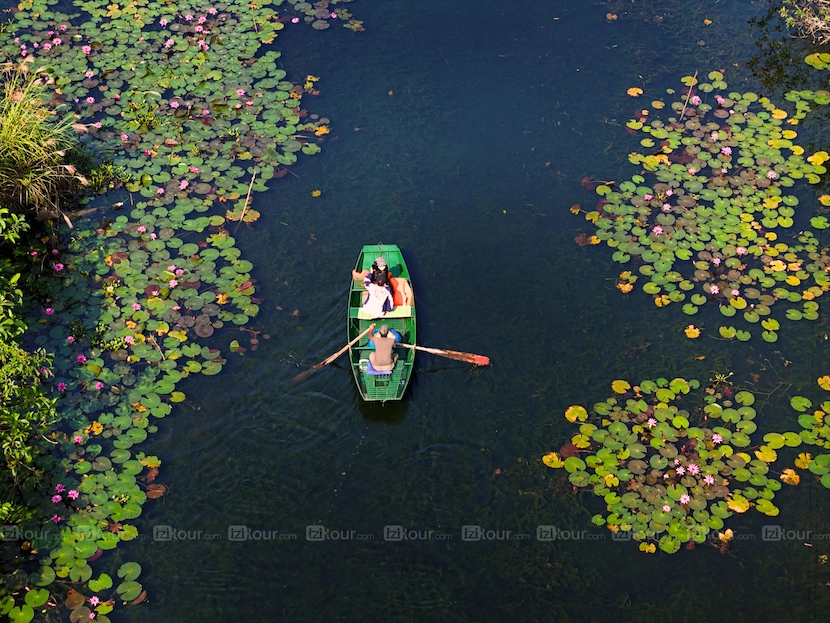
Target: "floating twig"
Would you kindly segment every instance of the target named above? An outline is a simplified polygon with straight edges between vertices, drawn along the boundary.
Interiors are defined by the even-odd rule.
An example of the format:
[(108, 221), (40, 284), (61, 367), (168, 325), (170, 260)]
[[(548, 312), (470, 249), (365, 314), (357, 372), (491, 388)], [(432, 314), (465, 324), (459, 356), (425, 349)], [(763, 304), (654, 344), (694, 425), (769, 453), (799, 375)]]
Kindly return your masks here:
[(248, 191), (242, 213), (238, 224), (234, 231), (234, 236), (238, 228), (241, 223), (244, 219), (245, 214), (247, 210), (252, 191), (252, 187), (254, 183), (257, 172), (255, 171), (252, 176), (251, 182), (250, 182)]
[[(689, 87), (682, 111), (680, 117), (678, 121), (682, 121), (690, 98), (694, 84), (689, 86)], [(694, 75), (695, 83), (696, 85), (696, 78), (699, 72), (696, 70)]]

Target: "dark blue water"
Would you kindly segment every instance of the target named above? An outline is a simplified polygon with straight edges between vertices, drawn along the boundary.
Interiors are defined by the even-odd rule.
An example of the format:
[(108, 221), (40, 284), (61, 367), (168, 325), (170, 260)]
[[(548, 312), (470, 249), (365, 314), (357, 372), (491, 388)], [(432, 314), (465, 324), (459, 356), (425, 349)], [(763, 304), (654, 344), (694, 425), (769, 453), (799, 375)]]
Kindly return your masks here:
[[(746, 67), (756, 54), (771, 74), (772, 62), (752, 42), (765, 34), (746, 20), (767, 10), (766, 3), (740, 2), (427, 2), (356, 3), (352, 8), (368, 31), (289, 29), (278, 38), (290, 79), (319, 75), (321, 95), (303, 105), (332, 121), (333, 130), (319, 157), (306, 158), (253, 204), (263, 215), (250, 231), (238, 230), (242, 252), (254, 263), (263, 312), (249, 328), (261, 331), (257, 350), (231, 356), (223, 375), (185, 383), (188, 398), (144, 451), (163, 458), (160, 479), (169, 494), (146, 507), (139, 524), (146, 539), (128, 547), (127, 557), (141, 563), (150, 601), (121, 615), (121, 621), (455, 621), (785, 621), (819, 621), (830, 604), (830, 564), (820, 563), (828, 541), (801, 539), (762, 541), (763, 524), (828, 533), (828, 493), (810, 481), (775, 498), (783, 514), (774, 520), (754, 513), (729, 519), (727, 526), (754, 539), (736, 540), (726, 555), (707, 545), (671, 556), (643, 554), (589, 524), (601, 501), (572, 491), (566, 480), (540, 463), (541, 455), (566, 443), (574, 431), (561, 415), (569, 404), (590, 404), (609, 396), (611, 380), (682, 376), (706, 381), (716, 372), (735, 371), (735, 382), (772, 395), (760, 409), (761, 432), (788, 424), (787, 394), (827, 373), (826, 320), (783, 333), (776, 346), (685, 339), (682, 329), (689, 321), (677, 307), (659, 310), (643, 295), (620, 296), (608, 249), (573, 244), (587, 224), (567, 210), (576, 202), (591, 207), (598, 198), (579, 184), (583, 176), (619, 180), (634, 173), (625, 156), (639, 145), (623, 125), (644, 102), (625, 95), (630, 86), (645, 88), (648, 102), (678, 87), (680, 76), (723, 68), (732, 89), (772, 89)], [(487, 354), (494, 364), (485, 370), (420, 354), (406, 401), (384, 406), (361, 403), (344, 358), (295, 388), (288, 379), (343, 346), (349, 272), (362, 244), (397, 243), (406, 255), (418, 303), (419, 338), (424, 345)], [(543, 542), (536, 538), (538, 525), (577, 531), (578, 540)], [(182, 532), (180, 541), (153, 540), (154, 528), (169, 525)], [(464, 525), (492, 532), (493, 540), (462, 540)], [(322, 525), (344, 539), (318, 542), (309, 525)], [(694, 319), (715, 332), (720, 319), (712, 309)], [(228, 331), (220, 339), (249, 345), (250, 334)], [(400, 533), (385, 526), (401, 526), (413, 540), (389, 540)]]

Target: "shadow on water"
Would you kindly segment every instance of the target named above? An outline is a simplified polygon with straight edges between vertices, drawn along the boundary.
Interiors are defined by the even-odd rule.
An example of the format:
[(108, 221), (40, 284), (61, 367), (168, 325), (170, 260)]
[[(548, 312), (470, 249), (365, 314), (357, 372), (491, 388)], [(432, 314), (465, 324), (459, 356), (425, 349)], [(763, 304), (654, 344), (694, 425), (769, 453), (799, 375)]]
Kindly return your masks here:
[[(141, 561), (151, 601), (120, 616), (122, 621), (321, 621), (606, 621), (610, 614), (621, 621), (817, 620), (828, 603), (826, 568), (815, 561), (827, 546), (804, 547), (800, 542), (737, 542), (728, 556), (707, 545), (669, 557), (644, 555), (589, 523), (602, 501), (573, 491), (566, 478), (540, 464), (540, 456), (567, 443), (574, 431), (561, 415), (569, 404), (590, 405), (607, 397), (611, 380), (681, 376), (706, 381), (716, 372), (735, 371), (735, 381), (771, 394), (758, 411), (775, 425), (785, 421), (789, 397), (778, 377), (800, 389), (813, 382), (823, 358), (815, 343), (828, 321), (792, 330), (775, 345), (685, 339), (682, 330), (689, 320), (676, 309), (657, 309), (648, 297), (620, 294), (613, 285), (620, 270), (606, 249), (573, 244), (587, 224), (567, 211), (575, 203), (593, 207), (598, 197), (580, 186), (582, 176), (626, 180), (632, 172), (625, 156), (639, 145), (623, 126), (640, 103), (624, 94), (630, 86), (646, 85), (655, 98), (684, 75), (738, 64), (735, 89), (756, 84), (744, 65), (754, 51), (746, 20), (767, 7), (754, 3), (617, 2), (618, 20), (607, 20), (607, 4), (555, 1), (546, 6), (483, 2), (355, 5), (366, 33), (285, 28), (285, 68), (294, 80), (313, 73), (323, 94), (306, 106), (332, 119), (334, 139), (255, 201), (262, 217), (251, 229), (239, 228), (239, 246), (255, 266), (262, 314), (246, 328), (261, 331), (257, 349), (230, 356), (221, 376), (187, 380), (187, 399), (146, 450), (165, 459), (159, 479), (170, 493), (144, 510), (132, 558)], [(407, 258), (418, 303), (418, 335), (422, 345), (486, 354), (494, 363), (483, 370), (420, 353), (405, 401), (380, 405), (361, 403), (345, 358), (294, 387), (289, 379), (345, 345), (346, 287), (359, 248), (379, 240), (400, 245)], [(813, 482), (782, 494), (780, 523), (829, 532), (827, 499)], [(759, 535), (767, 519), (756, 513), (734, 518), (733, 530)], [(715, 336), (721, 315), (714, 308), (700, 311), (694, 322)], [(572, 530), (578, 538), (539, 541), (537, 527)], [(160, 524), (183, 530), (184, 538), (168, 542), (151, 538)], [(214, 338), (223, 349), (234, 337), (247, 347), (250, 334), (228, 332)], [(307, 526), (325, 526), (330, 537), (318, 542)], [(412, 538), (390, 539), (389, 527), (400, 527)]]

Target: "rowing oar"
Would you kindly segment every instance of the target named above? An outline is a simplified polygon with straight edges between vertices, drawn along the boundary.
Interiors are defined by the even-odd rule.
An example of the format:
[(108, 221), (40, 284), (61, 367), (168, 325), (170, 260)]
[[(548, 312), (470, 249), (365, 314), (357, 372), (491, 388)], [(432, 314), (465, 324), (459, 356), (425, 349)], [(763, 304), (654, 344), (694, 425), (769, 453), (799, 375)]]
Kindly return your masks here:
[(372, 327), (370, 326), (341, 349), (321, 362), (315, 365), (311, 368), (298, 374), (291, 379), (292, 384), (298, 384), (304, 381), (312, 374), (321, 368), (332, 363), (369, 332)]
[(467, 353), (450, 350), (432, 348), (403, 343), (402, 346), (415, 350), (421, 351), (440, 356), (481, 366), (489, 365), (490, 361), (489, 357), (471, 353)]

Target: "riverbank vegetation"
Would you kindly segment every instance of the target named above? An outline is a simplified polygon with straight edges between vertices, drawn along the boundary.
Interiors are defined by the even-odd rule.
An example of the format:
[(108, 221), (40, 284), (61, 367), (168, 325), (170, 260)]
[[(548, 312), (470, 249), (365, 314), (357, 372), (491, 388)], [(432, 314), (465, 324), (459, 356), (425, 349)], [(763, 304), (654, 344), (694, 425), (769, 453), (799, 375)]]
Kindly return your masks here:
[[(44, 229), (26, 231), (23, 222), (9, 240), (8, 323), (19, 343), (10, 343), (7, 357), (29, 357), (7, 370), (20, 395), (10, 396), (9, 433), (22, 442), (8, 446), (22, 454), (13, 467), (31, 483), (19, 512), (6, 514), (13, 528), (0, 572), (15, 576), (0, 588), (0, 614), (26, 623), (43, 604), (69, 611), (72, 620), (108, 621), (107, 615), (118, 602), (137, 604), (147, 598), (136, 562), (100, 567), (92, 562), (139, 535), (135, 523), (146, 500), (162, 497), (167, 489), (157, 481), (161, 461), (138, 448), (186, 395), (176, 387), (189, 375), (218, 375), (226, 362), (217, 339), (225, 325), (243, 326), (260, 311), (251, 266), (236, 246), (235, 231), (259, 218), (253, 195), (287, 172), (300, 154), (316, 154), (329, 133), (329, 121), (303, 108), (303, 97), (319, 94), (319, 78), (310, 74), (295, 85), (277, 64), (280, 54), (271, 44), (286, 25), (324, 30), (334, 23), (356, 32), (363, 28), (338, 2), (287, 3), (278, 14), (267, 0), (253, 3), (234, 1), (198, 10), (188, 2), (148, 3), (128, 12), (102, 0), (78, 0), (76, 17), (55, 11), (56, 0), (28, 0), (15, 7), (0, 39), (0, 54), (25, 64), (27, 73), (9, 74), (6, 107), (30, 128), (27, 133), (5, 129), (20, 147), (33, 146), (28, 161), (7, 156), (9, 228), (21, 220), (14, 210), (45, 219)], [(123, 184), (112, 210), (94, 221), (65, 214), (67, 201), (75, 191), (103, 190)], [(21, 109), (23, 96), (39, 99), (41, 108)], [(23, 424), (18, 412), (36, 413)]]
[(783, 0), (779, 12), (788, 27), (794, 29), (800, 36), (810, 38), (820, 45), (830, 44), (830, 0)]

